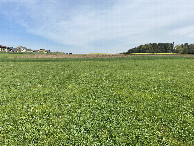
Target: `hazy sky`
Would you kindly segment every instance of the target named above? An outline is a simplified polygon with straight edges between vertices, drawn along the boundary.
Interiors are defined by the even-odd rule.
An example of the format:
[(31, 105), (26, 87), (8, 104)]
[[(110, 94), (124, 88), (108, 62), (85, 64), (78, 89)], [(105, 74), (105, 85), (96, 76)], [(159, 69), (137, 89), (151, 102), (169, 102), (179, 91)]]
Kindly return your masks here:
[(20, 45), (33, 49), (38, 49), (42, 48), (49, 49), (53, 51), (57, 51), (77, 53), (92, 53), (96, 52), (111, 53), (117, 53), (124, 52), (131, 48), (142, 44), (156, 42), (175, 42), (175, 44), (188, 42), (189, 43), (194, 43), (194, 0), (0, 0), (0, 45), (3, 45), (16, 47)]

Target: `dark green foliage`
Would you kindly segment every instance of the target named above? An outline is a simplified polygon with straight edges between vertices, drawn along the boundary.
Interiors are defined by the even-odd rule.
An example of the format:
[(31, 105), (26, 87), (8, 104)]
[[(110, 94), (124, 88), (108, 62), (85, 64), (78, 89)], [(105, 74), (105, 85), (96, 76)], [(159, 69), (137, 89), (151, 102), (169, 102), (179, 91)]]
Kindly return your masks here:
[(0, 62), (0, 144), (3, 145), (100, 145), (193, 145), (194, 141), (194, 116), (194, 58), (176, 57), (170, 56), (166, 57), (158, 56), (150, 57), (140, 56), (134, 56), (129, 58), (97, 59), (11, 59), (2, 58)]
[(194, 44), (190, 44), (186, 43), (185, 44), (177, 45), (174, 47), (174, 43), (151, 43), (149, 44), (141, 45), (138, 47), (133, 48), (129, 50), (125, 53), (175, 53), (190, 54), (194, 54)]
[(171, 53), (175, 52), (174, 48), (174, 44), (172, 43), (151, 43), (149, 44), (141, 45), (138, 47), (133, 48), (127, 51), (129, 52), (126, 53)]
[(194, 44), (190, 44), (190, 45), (187, 43), (183, 44), (185, 45), (181, 44), (183, 45), (178, 45), (175, 47), (177, 52), (179, 53), (186, 54), (194, 54)]

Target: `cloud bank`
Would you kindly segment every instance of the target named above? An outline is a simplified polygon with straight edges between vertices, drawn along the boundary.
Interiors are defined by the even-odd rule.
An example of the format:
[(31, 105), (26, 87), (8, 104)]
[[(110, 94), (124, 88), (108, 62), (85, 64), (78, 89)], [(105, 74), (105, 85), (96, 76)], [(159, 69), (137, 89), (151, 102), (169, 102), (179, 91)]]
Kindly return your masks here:
[(191, 43), (194, 38), (194, 20), (192, 19), (194, 15), (194, 8), (193, 10), (194, 1), (190, 0), (170, 0), (166, 1), (160, 0), (107, 0), (106, 2), (102, 0), (97, 1), (93, 0), (85, 0), (81, 1), (77, 0), (49, 0), (45, 1), (33, 0), (0, 0), (0, 7), (2, 10), (5, 6), (9, 6), (9, 12), (4, 11), (0, 13), (1, 15), (5, 15), (12, 21), (14, 21), (25, 29), (28, 33), (37, 35), (48, 39), (56, 43), (59, 43), (72, 49), (77, 53), (103, 52), (112, 53), (117, 53), (125, 51), (140, 44), (152, 42), (174, 42), (178, 43), (187, 42)]

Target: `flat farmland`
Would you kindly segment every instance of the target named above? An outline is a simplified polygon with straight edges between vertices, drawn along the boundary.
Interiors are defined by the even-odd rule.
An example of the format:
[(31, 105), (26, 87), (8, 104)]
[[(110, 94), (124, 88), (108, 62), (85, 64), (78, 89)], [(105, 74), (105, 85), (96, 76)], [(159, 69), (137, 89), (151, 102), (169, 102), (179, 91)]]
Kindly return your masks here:
[(0, 54), (0, 144), (3, 145), (104, 145), (194, 145), (194, 139), (194, 57), (176, 56), (138, 56), (107, 58), (11, 58), (16, 55), (8, 55)]

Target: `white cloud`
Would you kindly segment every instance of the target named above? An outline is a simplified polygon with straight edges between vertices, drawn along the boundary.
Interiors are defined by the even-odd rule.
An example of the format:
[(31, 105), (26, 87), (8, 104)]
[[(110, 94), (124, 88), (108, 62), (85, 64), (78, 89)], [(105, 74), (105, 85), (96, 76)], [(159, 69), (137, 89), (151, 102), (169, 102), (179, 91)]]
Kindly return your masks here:
[[(115, 52), (126, 51), (131, 46), (133, 47), (138, 44), (153, 42), (158, 42), (162, 41), (171, 42), (178, 40), (177, 37), (193, 38), (194, 37), (193, 33), (194, 27), (192, 19), (194, 15), (193, 7), (194, 3), (192, 0), (170, 0), (166, 1), (160, 0), (157, 1), (153, 0), (115, 0), (113, 4), (107, 7), (109, 9), (95, 9), (93, 5), (82, 5), (75, 9), (73, 5), (69, 5), (67, 0), (63, 1), (57, 0), (40, 1), (36, 0), (27, 1), (23, 0), (17, 1), (9, 0), (10, 3), (15, 3), (17, 7), (17, 12), (14, 8), (12, 12), (13, 17), (19, 24), (24, 26), (28, 32), (42, 36), (56, 42), (76, 48), (85, 49), (90, 52), (88, 49), (92, 48), (100, 51), (111, 52), (111, 48)], [(2, 0), (0, 2), (6, 2)]]

